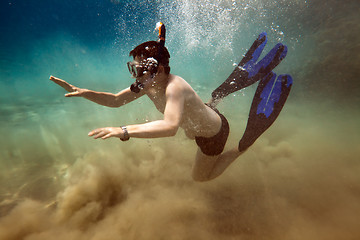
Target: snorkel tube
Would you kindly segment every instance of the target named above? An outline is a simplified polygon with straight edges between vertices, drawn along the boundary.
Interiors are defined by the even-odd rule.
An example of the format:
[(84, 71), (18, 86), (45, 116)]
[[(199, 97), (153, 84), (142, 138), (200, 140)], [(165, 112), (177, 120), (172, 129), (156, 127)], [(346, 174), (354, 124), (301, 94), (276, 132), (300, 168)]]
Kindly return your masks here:
[(158, 22), (156, 25), (155, 31), (157, 30), (159, 32), (158, 37), (159, 38), (158, 41), (160, 45), (160, 46), (164, 47), (165, 45), (166, 30), (165, 26), (162, 22)]
[[(162, 22), (158, 22), (156, 25), (155, 31), (158, 31), (158, 45), (159, 45), (156, 56), (148, 58), (143, 61), (138, 65), (140, 65), (139, 69), (137, 76), (132, 75), (135, 77), (141, 77), (144, 73), (149, 72), (151, 73), (151, 78), (154, 78), (157, 71), (157, 68), (159, 64), (158, 60), (160, 59), (163, 54), (165, 46), (165, 42), (166, 30), (165, 26)], [(143, 90), (144, 86), (144, 85), (137, 80), (130, 86), (130, 90), (135, 93), (139, 93), (142, 88)], [(130, 68), (128, 64), (129, 70), (130, 72)]]

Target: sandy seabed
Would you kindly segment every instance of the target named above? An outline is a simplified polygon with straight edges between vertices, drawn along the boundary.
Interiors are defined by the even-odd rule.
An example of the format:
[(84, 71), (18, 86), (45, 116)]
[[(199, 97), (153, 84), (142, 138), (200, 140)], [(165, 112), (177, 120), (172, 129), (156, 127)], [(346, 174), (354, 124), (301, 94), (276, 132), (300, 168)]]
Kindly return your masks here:
[[(100, 124), (115, 124), (122, 111), (95, 107), (101, 117), (115, 115), (104, 121), (99, 117), (89, 118), (79, 121), (81, 115), (92, 112), (90, 105), (74, 102), (75, 107), (60, 111), (45, 111), (40, 119), (35, 112), (28, 111), (26, 118), (33, 116), (26, 128), (14, 125), (13, 129), (1, 129), (6, 133), (12, 132), (7, 141), (2, 140), (1, 171), (1, 198), (0, 239), (24, 239), (29, 240), (52, 239), (267, 239), (357, 239), (360, 235), (358, 228), (358, 218), (360, 211), (359, 159), (360, 154), (358, 116), (346, 110), (319, 110), (318, 106), (300, 105), (290, 101), (273, 126), (219, 178), (205, 183), (194, 182), (191, 178), (191, 170), (196, 150), (194, 142), (187, 139), (181, 131), (173, 138), (149, 140), (135, 139), (124, 143), (114, 139), (104, 141), (89, 139), (85, 133)], [(231, 132), (227, 148), (237, 143), (246, 122), (246, 109), (245, 115), (237, 117), (233, 114), (229, 117)], [(224, 104), (221, 109), (226, 116), (232, 108)], [(122, 117), (124, 121), (137, 118), (135, 114)], [(81, 104), (85, 106), (82, 111), (74, 111)], [(159, 116), (149, 114), (148, 121)]]

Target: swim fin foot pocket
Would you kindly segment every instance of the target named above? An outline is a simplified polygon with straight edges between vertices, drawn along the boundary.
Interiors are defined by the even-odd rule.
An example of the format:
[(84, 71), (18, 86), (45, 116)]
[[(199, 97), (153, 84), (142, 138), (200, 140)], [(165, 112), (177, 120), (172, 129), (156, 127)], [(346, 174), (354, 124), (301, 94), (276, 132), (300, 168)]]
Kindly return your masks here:
[(216, 89), (212, 93), (212, 100), (213, 106), (217, 104), (221, 99), (234, 92), (251, 85), (258, 81), (270, 73), (285, 57), (287, 53), (287, 47), (280, 43), (273, 47), (265, 57), (259, 61), (258, 60), (267, 42), (267, 34), (264, 32), (259, 35), (238, 65), (233, 71), (227, 79)]

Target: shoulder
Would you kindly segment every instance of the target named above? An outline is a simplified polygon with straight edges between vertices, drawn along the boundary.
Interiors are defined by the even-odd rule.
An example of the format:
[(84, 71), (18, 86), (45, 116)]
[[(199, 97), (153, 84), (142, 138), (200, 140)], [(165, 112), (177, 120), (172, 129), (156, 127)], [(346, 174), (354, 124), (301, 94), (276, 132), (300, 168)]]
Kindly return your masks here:
[(185, 80), (182, 78), (176, 75), (170, 74), (169, 77), (167, 86), (167, 90), (178, 89), (183, 89), (186, 85), (187, 84)]
[(169, 77), (168, 83), (166, 89), (166, 94), (167, 96), (174, 95), (183, 95), (186, 90), (188, 85), (186, 81), (182, 78), (176, 75), (170, 74)]
[(184, 79), (177, 75), (171, 74), (169, 74), (169, 83), (182, 84), (180, 83), (186, 82)]
[(182, 78), (179, 76), (170, 74), (172, 75), (169, 76), (168, 87), (175, 88), (181, 88), (185, 90), (185, 89), (190, 88), (191, 88), (189, 84)]

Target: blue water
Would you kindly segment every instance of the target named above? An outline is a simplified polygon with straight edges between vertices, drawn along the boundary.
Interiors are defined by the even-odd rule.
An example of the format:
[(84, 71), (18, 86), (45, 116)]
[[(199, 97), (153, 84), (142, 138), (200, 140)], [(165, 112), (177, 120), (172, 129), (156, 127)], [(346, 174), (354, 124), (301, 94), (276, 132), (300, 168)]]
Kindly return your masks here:
[[(360, 212), (359, 158), (360, 154), (360, 104), (359, 62), (360, 22), (358, 1), (326, 1), (206, 0), (198, 1), (142, 0), (138, 1), (96, 0), (83, 1), (55, 0), (48, 1), (2, 0), (0, 4), (0, 160), (0, 239), (270, 239), (358, 239), (360, 235), (357, 225)], [(278, 74), (290, 74), (294, 81), (289, 98), (280, 116), (269, 130), (219, 178), (208, 183), (198, 184), (191, 179), (191, 170), (197, 146), (180, 131), (175, 137), (163, 139), (132, 139), (126, 143), (113, 139), (99, 141), (88, 137), (87, 133), (94, 128), (148, 122), (162, 117), (148, 99), (144, 98), (118, 109), (106, 108), (80, 98), (64, 98), (65, 91), (47, 79), (51, 74), (82, 88), (116, 93), (133, 83), (126, 66), (129, 51), (142, 42), (156, 39), (155, 24), (159, 21), (164, 22), (167, 28), (166, 45), (171, 55), (170, 62), (171, 72), (186, 79), (206, 102), (214, 89), (225, 80), (259, 34), (265, 31), (268, 35), (268, 42), (261, 57), (279, 42), (288, 45), (288, 55), (274, 71)], [(228, 118), (231, 130), (227, 148), (237, 144), (245, 128), (256, 85), (228, 96), (219, 106), (219, 110)]]

